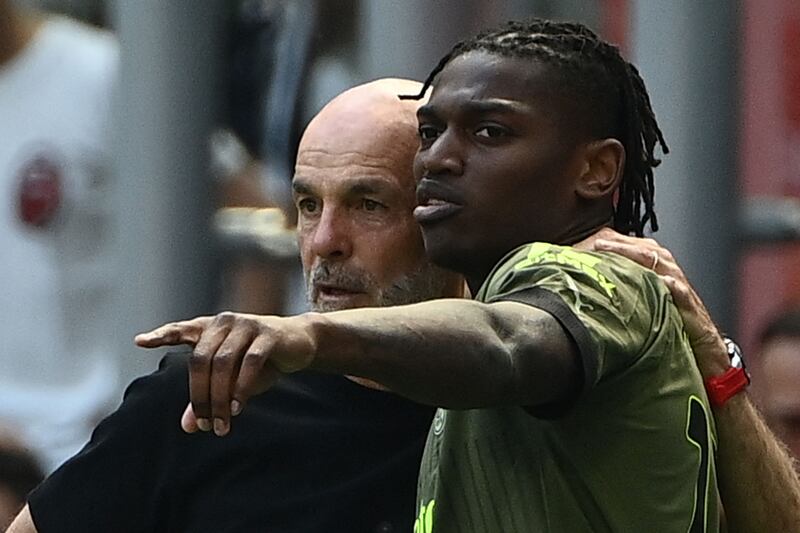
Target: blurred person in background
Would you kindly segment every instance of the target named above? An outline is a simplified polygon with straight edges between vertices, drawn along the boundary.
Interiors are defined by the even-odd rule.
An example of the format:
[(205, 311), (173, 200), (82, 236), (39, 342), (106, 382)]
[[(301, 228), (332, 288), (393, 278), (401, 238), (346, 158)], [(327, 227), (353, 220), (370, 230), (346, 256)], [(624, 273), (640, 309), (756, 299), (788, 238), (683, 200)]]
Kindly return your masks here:
[(753, 392), (755, 399), (765, 416), (767, 422), (788, 447), (795, 460), (800, 459), (800, 307), (794, 307), (774, 317), (764, 328), (760, 336), (760, 350), (758, 356), (754, 361), (753, 370), (755, 378), (753, 382)]
[(253, 156), (234, 131), (224, 128), (213, 132), (210, 144), (212, 176), (217, 180), (219, 209), (215, 216), (215, 230), (223, 235), (221, 255), (224, 259), (218, 307), (222, 309), (235, 309), (242, 312), (279, 315), (296, 314), (307, 310), (303, 280), (296, 247), (295, 213), (287, 213), (264, 187), (266, 168), (262, 161)]
[(41, 482), (44, 476), (36, 458), (5, 430), (0, 429), (0, 531), (4, 531), (14, 517), (24, 505), (27, 495), (37, 484)]
[(118, 364), (106, 334), (112, 296), (116, 284), (106, 263), (110, 216), (107, 198), (107, 179), (110, 100), (118, 62), (117, 46), (110, 34), (60, 16), (50, 16), (21, 9), (11, 0), (0, 0), (0, 251), (0, 420), (19, 429), (19, 438), (41, 456), (47, 472), (81, 448), (96, 421), (107, 412), (117, 394)]

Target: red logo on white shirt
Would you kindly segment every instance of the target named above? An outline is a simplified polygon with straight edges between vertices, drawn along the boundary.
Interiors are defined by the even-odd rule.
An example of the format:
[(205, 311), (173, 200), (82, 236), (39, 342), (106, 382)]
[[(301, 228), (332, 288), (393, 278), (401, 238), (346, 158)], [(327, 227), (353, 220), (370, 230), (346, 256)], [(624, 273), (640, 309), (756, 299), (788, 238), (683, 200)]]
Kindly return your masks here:
[(21, 221), (27, 225), (39, 228), (47, 227), (54, 219), (61, 204), (62, 196), (62, 188), (61, 169), (57, 164), (43, 155), (39, 155), (26, 164), (21, 170), (19, 179), (18, 212)]

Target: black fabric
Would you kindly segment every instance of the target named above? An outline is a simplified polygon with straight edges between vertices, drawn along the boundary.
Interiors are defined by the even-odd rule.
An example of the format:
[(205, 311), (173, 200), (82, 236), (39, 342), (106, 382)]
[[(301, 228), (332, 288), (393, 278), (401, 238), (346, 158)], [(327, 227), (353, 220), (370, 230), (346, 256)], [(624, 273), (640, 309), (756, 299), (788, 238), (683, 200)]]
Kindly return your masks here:
[(515, 292), (492, 301), (512, 301), (532, 306), (547, 312), (557, 320), (574, 344), (577, 350), (582, 370), (581, 379), (566, 401), (536, 406), (529, 406), (524, 409), (534, 416), (544, 419), (557, 419), (568, 412), (585, 388), (595, 383), (597, 374), (597, 360), (595, 350), (589, 333), (585, 326), (564, 301), (560, 296), (546, 289), (538, 287), (533, 287)]
[(85, 449), (63, 465), (30, 495), (29, 506), (39, 533), (66, 532), (304, 532), (409, 532), (413, 526), (415, 488), (421, 455), (434, 410), (384, 392), (367, 389), (343, 377), (303, 372), (282, 378), (272, 390), (251, 400), (242, 414), (234, 418), (231, 433), (222, 439), (207, 433), (189, 435), (182, 432), (178, 423), (189, 396), (185, 356), (167, 355), (156, 372), (130, 384), (120, 408), (97, 427)]

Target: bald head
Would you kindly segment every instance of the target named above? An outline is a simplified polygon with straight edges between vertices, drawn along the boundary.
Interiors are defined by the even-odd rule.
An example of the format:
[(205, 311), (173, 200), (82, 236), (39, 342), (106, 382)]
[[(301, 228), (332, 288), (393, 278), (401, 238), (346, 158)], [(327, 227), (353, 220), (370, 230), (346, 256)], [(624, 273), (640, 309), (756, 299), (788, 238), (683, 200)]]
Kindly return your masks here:
[(423, 84), (410, 80), (390, 78), (370, 82), (350, 89), (336, 97), (323, 108), (308, 125), (301, 139), (298, 151), (297, 165), (325, 166), (334, 159), (341, 164), (379, 164), (395, 170), (399, 179), (411, 181), (413, 177), (411, 171), (413, 160), (418, 144), (416, 111), (425, 100), (399, 100), (398, 94), (417, 94)]

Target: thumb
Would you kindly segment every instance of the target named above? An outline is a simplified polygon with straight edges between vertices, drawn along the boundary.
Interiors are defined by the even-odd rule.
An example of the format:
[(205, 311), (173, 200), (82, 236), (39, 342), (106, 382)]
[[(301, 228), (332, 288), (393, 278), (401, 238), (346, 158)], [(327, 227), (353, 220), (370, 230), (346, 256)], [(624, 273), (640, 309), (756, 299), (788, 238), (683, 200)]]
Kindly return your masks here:
[(186, 408), (181, 418), (181, 426), (183, 430), (187, 433), (193, 433), (197, 432), (199, 428), (197, 423), (197, 419), (193, 410), (191, 403), (189, 403)]

